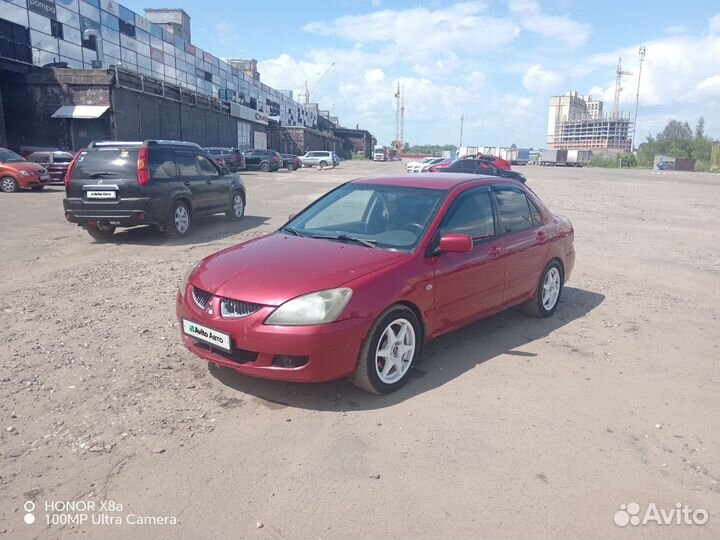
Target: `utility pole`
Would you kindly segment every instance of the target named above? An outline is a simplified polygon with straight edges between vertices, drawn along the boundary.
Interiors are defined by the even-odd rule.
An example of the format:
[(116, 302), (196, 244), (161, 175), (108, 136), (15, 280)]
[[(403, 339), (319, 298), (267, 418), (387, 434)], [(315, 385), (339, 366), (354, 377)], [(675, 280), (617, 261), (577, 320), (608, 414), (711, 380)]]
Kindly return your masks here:
[(631, 151), (635, 150), (634, 149), (634, 141), (637, 130), (637, 122), (639, 103), (639, 97), (641, 78), (642, 70), (642, 66), (645, 58), (646, 52), (646, 47), (642, 45), (639, 49), (639, 64), (638, 77), (636, 97), (636, 101), (634, 118), (633, 129), (633, 133), (631, 141)]
[(461, 114), (460, 125), (460, 139), (459, 141), (458, 152), (461, 146), (462, 148), (463, 134), (464, 118), (464, 114)]
[(396, 102), (395, 119), (396, 129), (395, 144), (398, 145), (400, 138), (400, 94), (400, 84), (398, 81), (396, 91), (394, 97)]
[(404, 125), (405, 115), (404, 96), (405, 94), (403, 85), (401, 89), (400, 102), (400, 123), (398, 145), (398, 152), (403, 152), (405, 144), (404, 137)]

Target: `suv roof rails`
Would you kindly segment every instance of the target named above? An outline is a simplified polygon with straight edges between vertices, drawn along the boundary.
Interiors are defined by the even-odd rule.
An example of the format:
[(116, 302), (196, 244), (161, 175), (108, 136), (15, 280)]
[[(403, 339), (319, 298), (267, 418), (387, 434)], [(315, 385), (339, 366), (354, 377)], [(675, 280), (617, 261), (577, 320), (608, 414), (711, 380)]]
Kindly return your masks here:
[(180, 146), (201, 149), (200, 145), (192, 142), (169, 140), (160, 140), (130, 141), (117, 141), (111, 140), (93, 141), (88, 144), (87, 148), (118, 147), (135, 147), (165, 145)]

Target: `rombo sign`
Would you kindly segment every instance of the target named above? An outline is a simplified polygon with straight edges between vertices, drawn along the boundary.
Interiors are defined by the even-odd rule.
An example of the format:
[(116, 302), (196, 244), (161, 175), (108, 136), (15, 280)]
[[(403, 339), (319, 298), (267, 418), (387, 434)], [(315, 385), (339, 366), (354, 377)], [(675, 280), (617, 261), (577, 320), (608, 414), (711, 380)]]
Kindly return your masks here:
[(47, 0), (27, 0), (28, 4), (28, 9), (36, 13), (43, 15), (52, 19), (56, 19), (57, 15), (57, 9), (55, 3)]

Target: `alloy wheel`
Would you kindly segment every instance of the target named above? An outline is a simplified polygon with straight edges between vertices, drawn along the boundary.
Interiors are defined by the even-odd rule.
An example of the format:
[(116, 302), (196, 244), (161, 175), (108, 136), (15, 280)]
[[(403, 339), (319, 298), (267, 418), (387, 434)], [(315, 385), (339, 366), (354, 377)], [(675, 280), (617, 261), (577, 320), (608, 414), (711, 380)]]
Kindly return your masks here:
[(178, 233), (182, 235), (186, 233), (189, 227), (189, 214), (187, 208), (183, 205), (178, 205), (175, 210), (174, 217), (174, 221), (175, 227)]
[(375, 366), (377, 374), (381, 381), (386, 384), (392, 384), (403, 378), (410, 366), (415, 352), (416, 344), (415, 331), (412, 324), (407, 319), (396, 319), (387, 326), (378, 343), (375, 356)]
[(542, 287), (542, 303), (544, 308), (549, 311), (553, 309), (559, 297), (561, 282), (560, 273), (557, 267), (553, 266), (548, 271), (545, 276)]
[(236, 218), (241, 218), (244, 213), (244, 200), (240, 194), (235, 194), (233, 198), (233, 211)]

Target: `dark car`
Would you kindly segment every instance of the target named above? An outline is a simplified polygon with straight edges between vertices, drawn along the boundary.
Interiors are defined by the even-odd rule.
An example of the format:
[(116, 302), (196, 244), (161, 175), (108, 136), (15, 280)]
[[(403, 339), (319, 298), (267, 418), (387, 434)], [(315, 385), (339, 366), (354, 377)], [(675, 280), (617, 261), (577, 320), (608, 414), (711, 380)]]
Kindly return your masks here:
[(73, 153), (62, 151), (42, 151), (40, 152), (34, 152), (26, 157), (27, 161), (38, 164), (45, 168), (49, 171), (51, 179), (49, 183), (57, 183), (62, 184), (65, 179), (65, 174), (70, 164), (74, 157)]
[(261, 149), (253, 149), (244, 153), (245, 162), (247, 170), (260, 170), (264, 172), (273, 171), (277, 171), (282, 165), (283, 161), (279, 153), (273, 150)]
[(230, 172), (236, 172), (245, 169), (245, 160), (242, 152), (236, 148), (214, 147), (207, 147), (203, 149), (219, 164), (227, 166)]
[(92, 237), (100, 240), (110, 238), (118, 227), (131, 227), (141, 225), (155, 225), (172, 237), (183, 237), (187, 235), (196, 216), (224, 213), (231, 219), (238, 220), (244, 216), (246, 200), (245, 186), (238, 174), (225, 174), (197, 144), (174, 141), (150, 140), (142, 142), (125, 142), (109, 141), (93, 142), (77, 154), (66, 175), (66, 197), (63, 202), (66, 220), (84, 227)]
[(429, 168), (430, 172), (455, 173), (483, 174), (516, 180), (522, 183), (526, 183), (526, 177), (518, 172), (501, 169), (497, 167), (489, 161), (482, 159), (465, 158), (456, 160), (446, 167), (441, 167), (433, 166)]
[(283, 167), (287, 168), (289, 171), (293, 171), (297, 169), (302, 167), (302, 161), (298, 156), (290, 154), (280, 154), (283, 161)]

